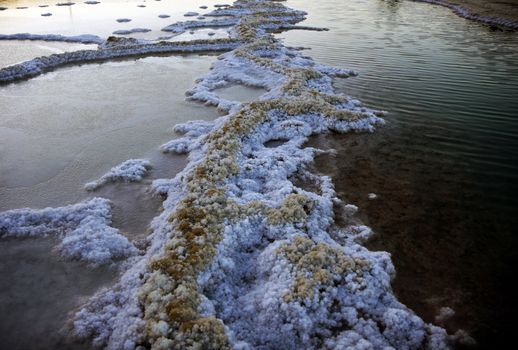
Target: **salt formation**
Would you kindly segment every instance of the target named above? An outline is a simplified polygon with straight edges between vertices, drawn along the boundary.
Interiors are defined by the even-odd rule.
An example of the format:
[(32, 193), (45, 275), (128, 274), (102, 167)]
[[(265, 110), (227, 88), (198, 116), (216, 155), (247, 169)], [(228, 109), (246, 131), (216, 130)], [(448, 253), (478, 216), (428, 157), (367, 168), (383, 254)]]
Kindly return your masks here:
[(141, 181), (151, 168), (151, 164), (149, 161), (142, 159), (130, 159), (112, 168), (109, 172), (105, 174), (99, 179), (93, 182), (88, 183), (84, 186), (86, 190), (91, 191), (95, 190), (104, 185), (111, 182), (123, 181), (128, 182), (137, 182)]
[(118, 30), (113, 32), (113, 34), (118, 35), (127, 35), (135, 33), (144, 33), (152, 31), (150, 30), (152, 29), (144, 28), (132, 28), (134, 29), (124, 30)]
[(45, 17), (52, 16), (52, 14), (50, 13), (43, 13), (45, 14), (41, 14), (41, 16)]
[(187, 153), (195, 149), (200, 147), (204, 137), (214, 126), (214, 123), (205, 121), (191, 121), (184, 124), (177, 124), (174, 129), (175, 132), (184, 134), (184, 137), (179, 139), (175, 139), (161, 146), (161, 150), (165, 153), (173, 152), (179, 154)]
[[(258, 0), (238, 0), (232, 5), (221, 5), (206, 16), (232, 18), (231, 38), (175, 43), (148, 43), (126, 38), (110, 39), (96, 51), (78, 51), (83, 55), (105, 59), (144, 52), (176, 52), (168, 45), (177, 45), (176, 50), (189, 47), (191, 51), (227, 50), (188, 94), (188, 98), (215, 106), (229, 113), (213, 122), (196, 121), (179, 125), (174, 130), (185, 135), (162, 146), (165, 152), (189, 153), (189, 165), (174, 178), (153, 181), (152, 189), (164, 197), (163, 212), (153, 220), (145, 253), (131, 257), (119, 280), (112, 288), (99, 291), (75, 316), (74, 329), (78, 336), (93, 340), (94, 345), (110, 349), (336, 349), (446, 349), (451, 339), (442, 328), (426, 323), (396, 299), (389, 284), (396, 273), (388, 253), (368, 251), (362, 244), (373, 233), (369, 228), (358, 224), (353, 217), (356, 208), (338, 199), (330, 178), (310, 173), (308, 169), (319, 150), (303, 146), (310, 135), (331, 132), (371, 132), (382, 122), (383, 113), (369, 109), (350, 97), (334, 93), (332, 78), (355, 75), (352, 71), (319, 65), (296, 50), (286, 47), (269, 33), (293, 28), (305, 18), (305, 13), (287, 8), (280, 1)], [(242, 104), (220, 98), (215, 90), (235, 83), (264, 88), (268, 91), (257, 101)], [(338, 227), (335, 222), (336, 211), (343, 213), (346, 225)], [(10, 79), (9, 69), (0, 71), (0, 81)], [(284, 140), (277, 148), (265, 146), (272, 140)], [(297, 185), (295, 178), (303, 178), (310, 186)], [(86, 61), (85, 56), (71, 62)]]
[(95, 5), (101, 3), (98, 1), (86, 1), (83, 3), (90, 5)]
[[(212, 123), (199, 121), (178, 125), (176, 130), (185, 136), (162, 146), (163, 151), (189, 152), (189, 165), (172, 180), (162, 179), (152, 183), (156, 193), (167, 194), (163, 213), (153, 220), (149, 246), (144, 256), (137, 257), (113, 289), (100, 291), (76, 316), (75, 325), (78, 335), (94, 338), (94, 344), (111, 349), (131, 349), (139, 347), (155, 349), (209, 348), (213, 349), (296, 348), (356, 348), (439, 349), (448, 347), (448, 336), (443, 329), (424, 322), (395, 298), (389, 283), (395, 272), (388, 253), (367, 251), (361, 244), (372, 232), (351, 219), (346, 227), (334, 226), (334, 208), (341, 207), (343, 212), (354, 212), (354, 207), (343, 203), (337, 198), (330, 178), (309, 173), (307, 169), (318, 150), (303, 147), (307, 137), (315, 133), (373, 131), (376, 124), (382, 124), (381, 113), (364, 107), (358, 101), (333, 93), (332, 78), (351, 76), (353, 72), (320, 65), (296, 51), (285, 47), (267, 32), (304, 20), (304, 12), (290, 10), (276, 1), (242, 0), (214, 11), (213, 15), (229, 16), (237, 20), (230, 33), (241, 45), (221, 56), (209, 74), (201, 78), (188, 94), (190, 98), (218, 106), (230, 113)], [(238, 83), (265, 88), (269, 91), (257, 101), (245, 104), (222, 100), (214, 92), (218, 87)], [(313, 192), (297, 186), (292, 180), (295, 175), (312, 182)], [(287, 140), (276, 148), (265, 147), (270, 140)]]
[[(58, 34), (40, 34), (20, 33), (15, 34), (0, 34), (0, 40), (32, 40), (51, 41), (70, 42), (74, 43), (91, 44), (101, 44), (106, 41), (102, 39), (99, 36), (88, 34), (73, 36), (66, 36)], [(0, 70), (0, 76), (2, 71)]]
[(201, 28), (227, 27), (233, 26), (237, 24), (238, 19), (234, 18), (230, 18), (228, 19), (217, 19), (206, 21), (192, 21), (178, 22), (163, 28), (162, 27), (162, 31), (175, 33), (180, 34), (190, 29)]
[[(147, 55), (161, 53), (191, 53), (213, 51), (227, 51), (239, 46), (239, 41), (232, 39), (200, 40), (171, 42), (161, 41), (154, 43), (125, 38), (109, 37), (106, 41), (102, 40), (98, 50), (83, 50), (40, 57), (25, 62), (0, 69), (0, 83), (7, 83), (36, 76), (43, 73), (68, 64), (73, 64), (97, 61), (104, 61), (116, 58)], [(15, 35), (0, 35), (0, 40), (5, 39), (13, 39), (17, 36), (21, 38), (32, 38), (39, 37), (39, 40), (50, 40), (54, 35), (15, 34)], [(84, 36), (74, 37), (68, 37), (56, 36), (57, 39), (65, 39), (59, 41), (71, 41), (76, 38), (81, 41)]]
[(131, 21), (131, 19), (125, 18), (122, 18), (115, 20), (119, 23), (126, 23)]
[(184, 16), (189, 17), (199, 16), (198, 15), (200, 14), (197, 12), (188, 12), (184, 14)]
[(9, 237), (36, 237), (50, 235), (58, 235), (62, 240), (57, 249), (66, 258), (84, 261), (93, 266), (105, 265), (114, 263), (118, 260), (134, 255), (138, 252), (134, 245), (116, 229), (110, 226), (111, 222), (111, 210), (109, 201), (101, 198), (95, 198), (85, 202), (58, 208), (48, 208), (39, 210), (27, 209), (16, 209), (0, 213), (0, 238)]
[(56, 6), (71, 6), (75, 4), (74, 2), (66, 2), (62, 3), (57, 3)]

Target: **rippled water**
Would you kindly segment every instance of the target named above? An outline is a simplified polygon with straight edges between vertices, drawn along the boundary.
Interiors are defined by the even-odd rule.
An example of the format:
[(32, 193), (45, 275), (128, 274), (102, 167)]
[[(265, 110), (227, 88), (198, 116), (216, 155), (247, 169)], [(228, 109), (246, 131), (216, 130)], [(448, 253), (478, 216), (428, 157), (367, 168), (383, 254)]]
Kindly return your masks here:
[[(360, 206), (362, 218), (379, 233), (370, 248), (392, 252), (398, 274), (394, 287), (400, 299), (428, 321), (433, 321), (440, 307), (449, 306), (458, 312), (445, 326), (451, 331), (461, 328), (467, 329), (479, 342), (480, 347), (491, 348), (505, 341), (514, 325), (516, 291), (509, 281), (514, 272), (518, 245), (514, 233), (518, 201), (518, 34), (494, 29), (457, 17), (449, 9), (406, 1), (354, 1), (326, 0), (315, 2), (288, 0), (288, 6), (305, 9), (309, 14), (306, 24), (331, 28), (329, 32), (289, 32), (281, 35), (288, 45), (310, 47), (308, 54), (322, 63), (356, 69), (360, 77), (336, 81), (337, 89), (359, 99), (368, 106), (389, 111), (386, 125), (372, 135), (333, 136), (311, 140), (312, 145), (338, 149), (336, 157), (322, 156), (317, 161), (317, 168), (333, 176), (337, 190), (347, 199)], [(368, 200), (367, 196), (371, 192), (378, 194), (377, 200)]]

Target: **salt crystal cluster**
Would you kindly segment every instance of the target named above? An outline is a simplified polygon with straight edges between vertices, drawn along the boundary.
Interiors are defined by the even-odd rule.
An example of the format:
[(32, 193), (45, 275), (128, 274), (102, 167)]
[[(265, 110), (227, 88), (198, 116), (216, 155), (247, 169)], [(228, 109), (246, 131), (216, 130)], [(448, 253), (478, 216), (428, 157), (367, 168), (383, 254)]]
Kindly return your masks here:
[(102, 198), (94, 198), (90, 200), (76, 204), (58, 208), (47, 208), (39, 210), (29, 209), (16, 209), (0, 213), (0, 238), (9, 237), (38, 237), (50, 235), (55, 235), (61, 238), (61, 242), (56, 249), (66, 258), (84, 261), (93, 266), (111, 264), (119, 260), (135, 255), (138, 251), (132, 243), (116, 229), (110, 226), (111, 222), (111, 210), (109, 201)]
[(151, 163), (144, 159), (130, 159), (116, 166), (111, 169), (99, 179), (95, 181), (87, 183), (84, 188), (89, 191), (93, 191), (106, 184), (112, 182), (122, 181), (127, 182), (138, 182), (142, 180), (144, 176), (148, 173), (151, 168)]

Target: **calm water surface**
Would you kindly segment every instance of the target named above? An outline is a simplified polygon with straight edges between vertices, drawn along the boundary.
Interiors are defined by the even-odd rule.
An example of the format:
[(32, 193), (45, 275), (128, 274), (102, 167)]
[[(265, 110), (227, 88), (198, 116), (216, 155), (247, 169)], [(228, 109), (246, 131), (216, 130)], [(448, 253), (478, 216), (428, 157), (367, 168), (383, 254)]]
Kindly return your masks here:
[[(481, 348), (492, 348), (509, 340), (515, 326), (516, 290), (512, 285), (518, 245), (514, 232), (517, 223), (518, 171), (518, 34), (497, 30), (457, 17), (447, 9), (409, 1), (351, 0), (324, 0), (316, 2), (289, 0), (288, 5), (306, 10), (309, 14), (306, 24), (331, 28), (329, 32), (289, 32), (280, 35), (288, 45), (311, 47), (307, 54), (326, 64), (356, 69), (360, 77), (335, 81), (337, 89), (361, 100), (367, 106), (389, 111), (386, 125), (373, 134), (321, 137), (310, 140), (311, 145), (338, 149), (336, 157), (324, 156), (317, 159), (316, 168), (333, 176), (337, 190), (346, 199), (360, 206), (360, 216), (379, 234), (370, 244), (370, 248), (391, 251), (398, 274), (393, 286), (400, 299), (428, 321), (432, 322), (440, 307), (450, 306), (457, 314), (443, 325), (449, 330), (466, 329), (477, 339)], [(379, 195), (375, 201), (366, 199), (370, 191)]]

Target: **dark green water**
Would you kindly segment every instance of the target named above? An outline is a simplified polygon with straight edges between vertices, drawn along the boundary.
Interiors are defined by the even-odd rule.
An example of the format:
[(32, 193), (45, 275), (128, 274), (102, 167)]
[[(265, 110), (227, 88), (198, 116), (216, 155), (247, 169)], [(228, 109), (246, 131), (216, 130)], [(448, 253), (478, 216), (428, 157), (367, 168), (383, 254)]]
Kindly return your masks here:
[[(310, 47), (308, 55), (325, 64), (355, 69), (360, 73), (360, 77), (336, 81), (336, 89), (361, 100), (367, 106), (389, 111), (386, 125), (371, 135), (333, 135), (310, 140), (312, 145), (334, 148), (338, 151), (336, 157), (324, 156), (317, 159), (316, 168), (333, 176), (337, 191), (349, 201), (359, 205), (361, 217), (379, 234), (370, 244), (371, 249), (387, 250), (392, 253), (397, 272), (394, 288), (400, 299), (426, 320), (432, 323), (441, 306), (450, 306), (457, 314), (443, 325), (451, 332), (464, 328), (477, 340), (480, 348), (494, 348), (510, 341), (516, 322), (516, 289), (512, 287), (517, 257), (518, 242), (514, 233), (518, 223), (518, 34), (494, 29), (457, 17), (448, 9), (408, 1), (354, 0), (323, 0), (316, 2), (288, 0), (289, 6), (306, 10), (310, 14), (305, 24), (331, 28), (329, 32), (291, 32), (280, 35), (288, 45)], [(369, 192), (378, 194), (376, 201), (366, 199)]]

